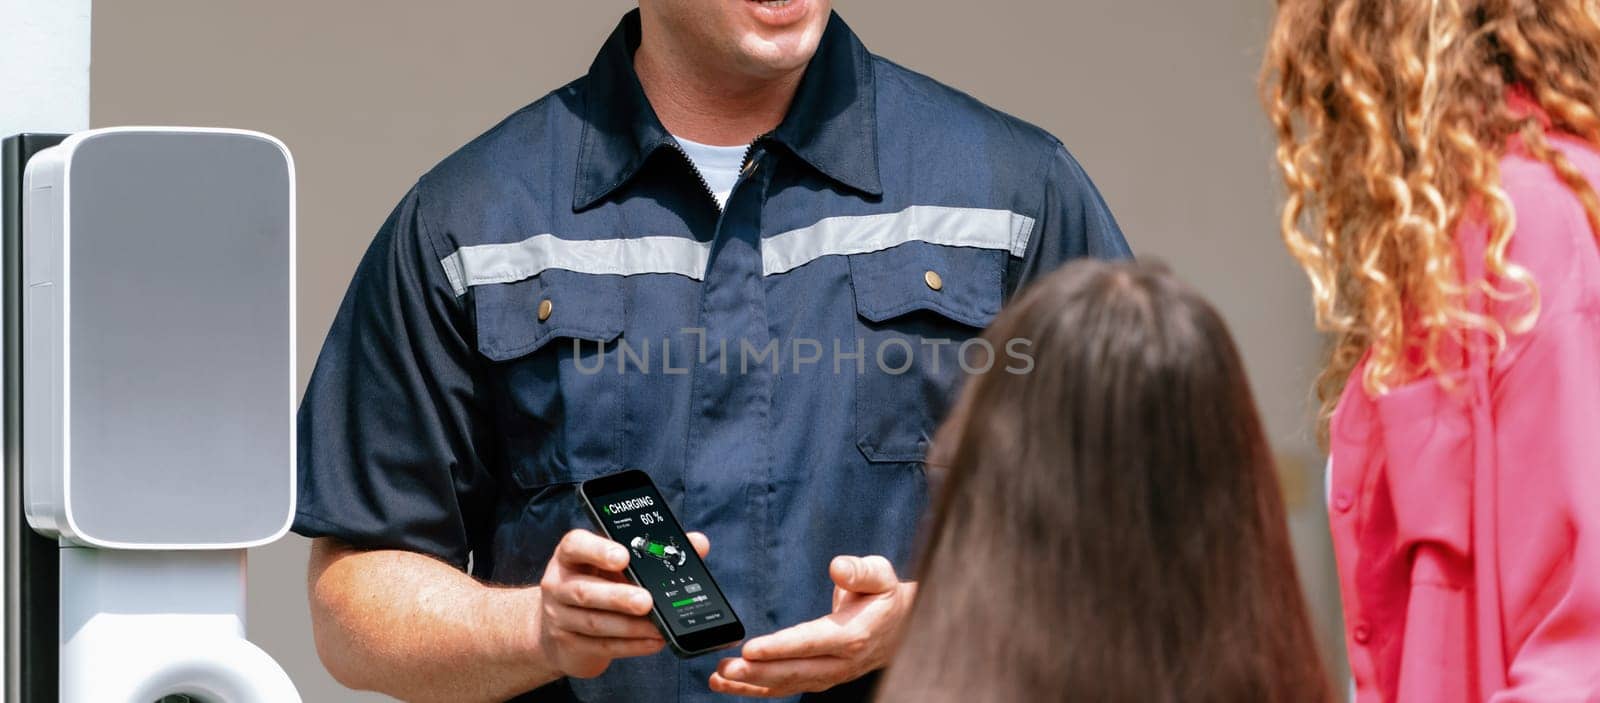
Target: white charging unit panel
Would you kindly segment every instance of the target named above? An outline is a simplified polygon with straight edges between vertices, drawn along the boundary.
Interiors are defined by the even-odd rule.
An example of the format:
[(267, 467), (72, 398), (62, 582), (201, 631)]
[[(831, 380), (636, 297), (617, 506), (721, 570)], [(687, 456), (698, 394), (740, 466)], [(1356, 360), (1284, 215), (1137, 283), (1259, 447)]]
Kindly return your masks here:
[(282, 143), (266, 134), (240, 130), (121, 127), (77, 133), (30, 160), (25, 176), (23, 394), (24, 481), (27, 518), (34, 529), (92, 547), (145, 550), (234, 549), (266, 544), (285, 534), (293, 518), (295, 493), (294, 176), (292, 159)]

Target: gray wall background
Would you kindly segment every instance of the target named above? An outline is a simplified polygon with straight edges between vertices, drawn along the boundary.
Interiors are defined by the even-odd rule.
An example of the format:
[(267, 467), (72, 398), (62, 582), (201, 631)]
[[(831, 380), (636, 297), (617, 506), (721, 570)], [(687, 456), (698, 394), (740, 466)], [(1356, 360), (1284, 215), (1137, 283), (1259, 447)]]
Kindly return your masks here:
[[(1217, 303), (1239, 339), (1272, 440), (1283, 460), (1299, 562), (1331, 663), (1341, 660), (1337, 600), (1321, 508), (1319, 459), (1310, 430), (1309, 383), (1320, 355), (1303, 278), (1276, 238), (1277, 190), (1269, 134), (1254, 93), (1255, 73), (1272, 6), (1259, 0), (1168, 1), (1076, 0), (1071, 2), (923, 0), (915, 2), (837, 0), (835, 5), (874, 51), (949, 83), (1060, 135), (1097, 181), (1140, 256), (1162, 258)], [(274, 134), (289, 144), (297, 161), (299, 205), (299, 362), (302, 385), (359, 256), (386, 214), (421, 172), (505, 115), (582, 73), (630, 0), (425, 2), (421, 0), (284, 0), (222, 3), (203, 0), (96, 2), (93, 23), (91, 117), (93, 125), (166, 124), (252, 128)], [(250, 635), (289, 670), (309, 702), (381, 700), (343, 690), (322, 671), (312, 645), (303, 583), (307, 540), (294, 536), (250, 555)]]

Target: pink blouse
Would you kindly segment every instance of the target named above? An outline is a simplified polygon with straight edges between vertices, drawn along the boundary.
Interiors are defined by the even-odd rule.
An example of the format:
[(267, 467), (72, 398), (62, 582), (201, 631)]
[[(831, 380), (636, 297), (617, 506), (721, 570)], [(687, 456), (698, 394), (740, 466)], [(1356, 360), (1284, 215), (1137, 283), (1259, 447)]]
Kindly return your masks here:
[[(1347, 643), (1359, 702), (1600, 701), (1600, 250), (1580, 202), (1552, 169), (1517, 147), (1501, 160), (1502, 180), (1516, 211), (1516, 229), (1508, 258), (1532, 272), (1542, 297), (1541, 313), (1533, 330), (1512, 336), (1499, 354), (1463, 352), (1464, 367), (1445, 384), (1427, 377), (1375, 398), (1362, 390), (1360, 366), (1353, 374), (1332, 421), (1330, 519), (1343, 596)], [(1579, 140), (1549, 132), (1549, 139), (1595, 184), (1600, 185), (1600, 154)], [(1468, 274), (1480, 271), (1487, 227), (1467, 224), (1457, 234)], [(1482, 309), (1504, 320), (1516, 314), (1514, 305), (1479, 297)]]

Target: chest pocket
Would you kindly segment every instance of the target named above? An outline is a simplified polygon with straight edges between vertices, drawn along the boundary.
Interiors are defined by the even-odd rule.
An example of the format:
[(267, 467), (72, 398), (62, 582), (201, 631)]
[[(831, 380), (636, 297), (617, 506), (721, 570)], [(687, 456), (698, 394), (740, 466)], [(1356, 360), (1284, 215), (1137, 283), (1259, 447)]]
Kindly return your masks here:
[[(924, 459), (929, 439), (950, 405), (963, 373), (962, 360), (963, 343), (977, 336), (999, 311), (1003, 295), (1003, 275), (1007, 253), (1002, 251), (911, 242), (886, 250), (849, 256), (850, 274), (858, 320), (858, 332), (865, 344), (866, 365), (857, 378), (855, 413), (856, 444), (871, 462), (919, 462)], [(985, 357), (981, 348), (968, 348), (967, 353), (980, 367)]]
[(497, 423), (514, 480), (525, 489), (578, 481), (615, 470), (617, 449), (622, 436), (622, 382), (615, 372), (614, 343), (623, 332), (624, 316), (620, 277), (548, 270), (533, 278), (510, 283), (473, 287), (478, 352), (491, 361)]

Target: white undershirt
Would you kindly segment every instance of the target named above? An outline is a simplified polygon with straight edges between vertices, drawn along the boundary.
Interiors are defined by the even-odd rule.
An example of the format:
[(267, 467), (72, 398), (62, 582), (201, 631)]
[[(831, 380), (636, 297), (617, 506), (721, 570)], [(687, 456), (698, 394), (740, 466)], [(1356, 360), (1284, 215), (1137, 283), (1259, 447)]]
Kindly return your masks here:
[(720, 207), (724, 207), (738, 178), (748, 146), (716, 146), (703, 144), (679, 137), (673, 136), (703, 178)]

